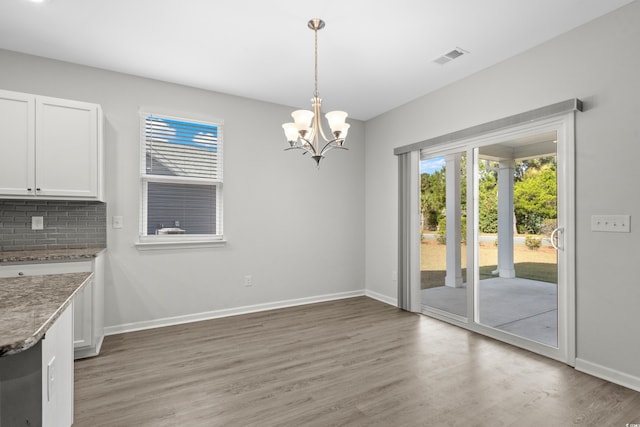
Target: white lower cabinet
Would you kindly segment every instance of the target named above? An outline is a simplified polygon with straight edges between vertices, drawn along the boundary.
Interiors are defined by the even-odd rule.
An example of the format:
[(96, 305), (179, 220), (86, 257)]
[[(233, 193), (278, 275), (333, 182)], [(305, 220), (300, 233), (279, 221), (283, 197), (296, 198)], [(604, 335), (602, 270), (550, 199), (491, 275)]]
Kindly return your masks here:
[(92, 282), (87, 284), (74, 298), (74, 348), (80, 349), (91, 346), (93, 334), (93, 321), (92, 317), (93, 311), (94, 278)]
[(23, 426), (68, 427), (73, 424), (74, 385), (73, 339), (72, 335), (73, 321), (73, 309), (70, 304), (49, 328), (43, 338), (32, 347), (16, 354), (0, 357), (0, 426)]
[(70, 305), (49, 329), (42, 341), (42, 365), (41, 369), (42, 391), (42, 427), (67, 427), (72, 425), (73, 421), (74, 387), (74, 375), (72, 335), (73, 309)]
[(74, 300), (74, 346), (76, 359), (99, 355), (104, 336), (104, 255), (98, 255), (91, 263), (91, 270), (94, 274), (92, 280), (81, 292), (77, 294)]
[(36, 264), (25, 264), (4, 266), (0, 267), (0, 277), (9, 277), (21, 275), (29, 276), (34, 275), (61, 274), (79, 272), (93, 272), (93, 279), (75, 296), (73, 305), (74, 355), (75, 359), (89, 357), (98, 355), (104, 338), (104, 255), (100, 254), (91, 260), (67, 262), (56, 262)]

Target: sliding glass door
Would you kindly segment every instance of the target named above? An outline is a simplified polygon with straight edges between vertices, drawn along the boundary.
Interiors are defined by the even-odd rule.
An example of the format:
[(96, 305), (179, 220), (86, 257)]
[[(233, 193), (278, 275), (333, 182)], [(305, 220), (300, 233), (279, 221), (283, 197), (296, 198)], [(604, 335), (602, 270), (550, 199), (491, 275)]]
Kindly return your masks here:
[(477, 323), (526, 339), (557, 348), (558, 342), (558, 251), (553, 241), (558, 227), (557, 172), (557, 131), (543, 133), (482, 146), (476, 149), (475, 184), (478, 193), (476, 211), (478, 237), (475, 241), (475, 249), (478, 255), (476, 296), (477, 300)]
[(548, 356), (571, 363), (574, 357), (573, 268), (573, 177), (573, 121), (565, 118), (547, 121), (456, 143), (456, 147), (445, 150), (436, 147), (420, 150), (420, 291), (422, 312)]
[(420, 221), (421, 225), (420, 262), (420, 283), (422, 304), (435, 312), (461, 319), (467, 319), (467, 255), (466, 251), (467, 193), (467, 153), (459, 151), (450, 153), (424, 156), (420, 164)]

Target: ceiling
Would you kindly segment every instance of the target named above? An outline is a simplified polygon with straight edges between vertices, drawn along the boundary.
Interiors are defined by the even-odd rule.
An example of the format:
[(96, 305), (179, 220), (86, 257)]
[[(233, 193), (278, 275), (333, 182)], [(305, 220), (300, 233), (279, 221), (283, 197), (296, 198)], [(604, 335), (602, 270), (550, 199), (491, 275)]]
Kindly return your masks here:
[[(306, 26), (310, 18), (322, 18), (327, 26), (319, 32), (319, 89), (324, 111), (339, 109), (349, 112), (351, 117), (366, 120), (508, 58), (633, 1), (621, 0), (269, 0), (51, 0), (38, 4), (25, 0), (1, 0), (0, 5), (0, 48), (281, 104), (309, 109), (313, 88), (313, 32)], [(444, 65), (432, 61), (457, 47), (469, 52)]]

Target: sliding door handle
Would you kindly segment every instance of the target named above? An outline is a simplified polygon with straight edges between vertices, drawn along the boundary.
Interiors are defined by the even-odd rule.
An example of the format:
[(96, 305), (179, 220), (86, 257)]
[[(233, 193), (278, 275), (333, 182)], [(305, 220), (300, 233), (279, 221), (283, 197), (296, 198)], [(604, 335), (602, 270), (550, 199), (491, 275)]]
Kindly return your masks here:
[[(564, 237), (564, 229), (563, 227), (559, 227), (555, 229), (554, 229), (550, 237), (550, 242), (553, 248), (560, 251), (564, 249), (564, 245), (560, 245), (560, 238), (559, 236), (561, 232), (563, 237)], [(557, 239), (557, 243), (556, 245), (556, 241)]]

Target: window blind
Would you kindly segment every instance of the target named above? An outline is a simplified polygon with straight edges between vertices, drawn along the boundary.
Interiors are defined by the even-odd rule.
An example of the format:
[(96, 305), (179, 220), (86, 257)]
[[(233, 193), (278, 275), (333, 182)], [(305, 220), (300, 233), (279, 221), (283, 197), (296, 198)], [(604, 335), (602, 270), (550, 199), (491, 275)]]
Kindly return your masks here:
[(221, 151), (218, 136), (219, 129), (217, 125), (183, 121), (150, 115), (146, 115), (145, 120), (145, 140), (146, 174), (208, 179), (222, 182)]
[(216, 185), (202, 185), (154, 182), (147, 182), (147, 235), (153, 235), (165, 232), (169, 234), (216, 234)]

